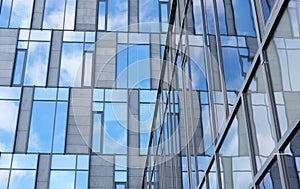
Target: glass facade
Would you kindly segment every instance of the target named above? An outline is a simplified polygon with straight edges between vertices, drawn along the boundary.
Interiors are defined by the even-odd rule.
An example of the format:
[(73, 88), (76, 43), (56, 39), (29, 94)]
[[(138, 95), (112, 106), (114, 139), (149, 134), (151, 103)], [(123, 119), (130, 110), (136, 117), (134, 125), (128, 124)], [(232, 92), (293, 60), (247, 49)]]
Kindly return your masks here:
[(299, 67), (300, 49), (300, 0), (107, 0), (0, 0), (0, 189), (27, 188), (47, 189), (66, 188), (114, 188), (118, 189), (135, 188), (212, 188), (263, 188), (267, 189), (286, 188), (298, 189), (300, 185), (300, 109), (298, 105), (300, 101)]

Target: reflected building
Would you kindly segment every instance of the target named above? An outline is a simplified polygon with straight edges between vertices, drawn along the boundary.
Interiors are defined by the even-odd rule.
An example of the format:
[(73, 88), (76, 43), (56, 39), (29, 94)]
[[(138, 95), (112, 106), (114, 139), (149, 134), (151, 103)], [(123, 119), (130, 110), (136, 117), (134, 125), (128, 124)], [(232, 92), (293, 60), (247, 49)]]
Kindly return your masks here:
[(300, 88), (298, 72), (300, 68), (300, 0), (116, 0), (0, 0), (0, 188), (36, 188), (40, 189), (73, 188), (131, 188), (213, 188), (267, 188), (300, 188), (300, 171)]

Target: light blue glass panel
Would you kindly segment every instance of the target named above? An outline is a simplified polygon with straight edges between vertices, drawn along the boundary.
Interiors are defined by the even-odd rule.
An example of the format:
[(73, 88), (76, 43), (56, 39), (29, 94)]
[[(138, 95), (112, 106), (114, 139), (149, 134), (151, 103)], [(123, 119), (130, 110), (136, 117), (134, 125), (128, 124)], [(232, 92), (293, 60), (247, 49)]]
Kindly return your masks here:
[(202, 22), (202, 15), (200, 1), (193, 1), (193, 10), (194, 20), (195, 30), (196, 34), (201, 34), (203, 33)]
[(117, 102), (127, 102), (128, 100), (128, 93), (127, 95), (128, 91), (127, 90), (119, 89), (106, 89), (105, 92), (105, 101), (108, 102), (106, 101)]
[(12, 170), (11, 173), (10, 181), (9, 185), (9, 189), (16, 189), (23, 188), (30, 189), (34, 189), (35, 183), (35, 171), (21, 170)]
[(190, 61), (191, 71), (191, 75), (192, 79), (191, 80), (193, 89), (200, 90), (207, 90), (206, 71), (204, 59), (204, 52), (202, 47), (190, 47), (190, 57), (191, 63)]
[(105, 105), (104, 118), (104, 129), (103, 138), (104, 136), (103, 143), (104, 143), (103, 147), (103, 151), (104, 153), (113, 154), (126, 154), (127, 152), (127, 104), (125, 103), (106, 103)]
[(57, 88), (35, 88), (34, 91), (34, 100), (56, 100), (57, 90)]
[(0, 8), (1, 8), (0, 21), (0, 27), (8, 27), (10, 13), (10, 9), (12, 2), (12, 0), (3, 0), (2, 2), (2, 6)]
[(0, 168), (10, 168), (12, 159), (12, 155), (10, 154), (1, 154), (0, 157)]
[(38, 155), (36, 154), (14, 154), (13, 159), (12, 168), (19, 169), (36, 169), (37, 165), (37, 161)]
[(47, 71), (49, 55), (50, 43), (48, 42), (30, 42), (29, 44), (27, 60), (25, 73), (24, 84), (24, 85), (28, 85), (33, 86), (31, 85), (40, 86), (45, 86), (46, 82)]
[(0, 170), (0, 184), (1, 182), (0, 187), (0, 189), (7, 189), (7, 186), (9, 178), (9, 170)]
[(31, 119), (30, 130), (28, 146), (28, 151), (31, 152), (51, 152), (54, 122), (55, 108), (55, 102), (44, 102), (40, 101), (42, 102), (33, 102), (32, 114)]
[(0, 86), (0, 99), (12, 99), (10, 100), (15, 99), (19, 99), (20, 97), (21, 92), (21, 88), (19, 87), (6, 87)]
[(78, 155), (77, 160), (77, 169), (85, 169), (87, 170), (89, 166), (89, 156), (87, 155)]
[(93, 94), (93, 101), (104, 101), (104, 90), (102, 89), (94, 89)]
[[(70, 30), (74, 29), (75, 19), (75, 12), (76, 4), (76, 0), (67, 0), (65, 15), (65, 18), (64, 29), (72, 29)], [(61, 1), (60, 3), (62, 3)]]
[[(93, 129), (93, 141), (92, 148), (93, 152), (100, 152), (101, 137), (101, 133), (102, 117), (102, 113), (96, 113), (98, 114), (94, 114)], [(101, 104), (103, 104), (102, 102)]]
[(126, 88), (127, 86), (127, 75), (128, 70), (127, 68), (128, 56), (128, 52), (127, 45), (118, 45), (117, 63), (117, 75), (116, 73), (117, 87), (120, 88)]
[(127, 172), (125, 171), (115, 171), (115, 182), (126, 182), (127, 180)]
[(151, 129), (152, 125), (153, 117), (154, 112), (155, 104), (140, 104), (140, 114), (139, 118), (140, 122), (140, 132), (139, 130), (140, 136), (140, 153), (143, 154), (147, 154), (148, 147), (150, 138)]
[(50, 178), (49, 189), (56, 189), (60, 188), (67, 189), (74, 189), (75, 181), (75, 171), (54, 171), (52, 170), (50, 174)]
[(76, 155), (54, 155), (52, 156), (51, 169), (75, 169), (76, 159)]
[(98, 30), (105, 30), (105, 26), (106, 22), (105, 23), (106, 7), (106, 2), (104, 1), (100, 1), (99, 4), (98, 19)]
[(149, 45), (136, 45), (129, 47), (128, 64), (128, 87), (131, 88), (150, 88), (150, 50)]
[(64, 14), (65, 0), (46, 0), (45, 5), (44, 13), (43, 28), (48, 29), (52, 29), (50, 28), (57, 29), (63, 29), (63, 22)]
[(227, 34), (226, 15), (225, 9), (224, 0), (217, 0), (216, 2), (217, 6), (217, 10), (218, 16), (219, 26), (220, 34)]
[(74, 87), (77, 86), (81, 86), (82, 69), (83, 53), (83, 43), (64, 43), (63, 45), (62, 52), (61, 65), (59, 83), (60, 86), (70, 86)]
[(168, 30), (168, 22), (169, 24), (168, 13), (169, 13), (168, 10), (168, 4), (166, 3), (162, 3), (160, 4), (161, 14), (161, 22), (162, 24), (161, 29), (164, 33), (165, 32)]
[(19, 107), (19, 102), (17, 101), (8, 101), (0, 100), (0, 127), (0, 152), (12, 152), (14, 144), (14, 140), (16, 127), (18, 115)]
[(58, 100), (68, 100), (69, 96), (69, 88), (59, 88), (58, 91)]
[(77, 171), (76, 174), (76, 188), (79, 189), (87, 189), (88, 187), (88, 171)]
[(16, 58), (14, 74), (13, 84), (21, 84), (22, 80), (22, 76), (24, 67), (25, 57), (25, 51), (23, 51), (19, 50), (18, 52), (17, 50), (17, 58)]
[(11, 15), (10, 20), (10, 27), (16, 28), (20, 27), (21, 28), (29, 28), (31, 23), (31, 19), (33, 6), (33, 0), (25, 0), (27, 1), (21, 0), (14, 0), (13, 3)]
[(232, 0), (234, 12), (234, 17), (236, 29), (237, 34), (239, 35), (256, 36), (256, 34), (254, 26), (254, 21), (253, 21), (251, 5), (250, 0), (241, 1), (239, 0)]
[(147, 1), (143, 0), (139, 0), (139, 25), (140, 23), (139, 27), (141, 32), (158, 32), (159, 30), (159, 11), (158, 0), (149, 0)]
[(119, 30), (123, 31), (127, 31), (128, 21), (128, 0), (109, 0), (108, 3), (107, 25), (107, 30), (112, 31)]
[(68, 103), (66, 102), (57, 102), (56, 111), (55, 126), (53, 144), (53, 152), (56, 153), (63, 153), (65, 148), (64, 149), (65, 144), (66, 132), (67, 116), (68, 108)]

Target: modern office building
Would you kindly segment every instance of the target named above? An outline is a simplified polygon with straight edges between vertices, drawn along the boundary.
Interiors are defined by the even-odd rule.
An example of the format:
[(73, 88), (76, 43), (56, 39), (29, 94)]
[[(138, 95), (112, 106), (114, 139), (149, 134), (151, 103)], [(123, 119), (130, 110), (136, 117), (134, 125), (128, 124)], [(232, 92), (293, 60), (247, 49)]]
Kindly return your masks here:
[(162, 188), (209, 188), (242, 189), (246, 188), (279, 189), (300, 189), (300, 76), (296, 76), (300, 70), (300, 0), (0, 0), (0, 189), (17, 189), (21, 188), (54, 189), (114, 188), (119, 189)]

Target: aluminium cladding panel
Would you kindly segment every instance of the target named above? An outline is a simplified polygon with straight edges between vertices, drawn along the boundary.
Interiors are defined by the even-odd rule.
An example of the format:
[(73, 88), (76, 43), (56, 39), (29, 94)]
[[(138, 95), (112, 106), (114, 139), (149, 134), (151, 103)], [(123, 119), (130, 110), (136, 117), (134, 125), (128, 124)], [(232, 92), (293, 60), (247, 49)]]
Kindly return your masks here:
[(18, 35), (18, 29), (0, 29), (0, 85), (10, 85), (11, 83), (13, 71), (15, 55), (16, 51), (16, 47)]
[(114, 180), (114, 156), (97, 155), (93, 154), (95, 155), (91, 155), (89, 173), (89, 188), (113, 188)]
[(58, 86), (58, 79), (59, 75), (60, 63), (61, 54), (62, 44), (63, 32), (61, 31), (53, 30), (51, 45), (51, 49), (50, 52), (51, 52), (50, 57), (49, 70), (47, 82), (47, 86), (51, 86), (55, 87)]
[(90, 145), (91, 132), (92, 120), (91, 121), (92, 113), (91, 105), (92, 103), (92, 89), (72, 88), (70, 94), (69, 112), (68, 119), (67, 135), (66, 148), (66, 153), (89, 153)]
[(50, 154), (39, 154), (39, 156), (37, 172), (36, 187), (34, 188), (39, 189), (48, 189), (49, 183), (50, 172), (51, 156)]
[(139, 29), (138, 24), (138, 0), (128, 0), (129, 6), (129, 31), (132, 32), (138, 32), (138, 27)]
[(95, 87), (99, 87), (112, 88), (115, 86), (116, 66), (116, 57), (117, 53), (116, 50), (117, 37), (116, 33), (112, 32), (98, 32), (97, 36), (96, 47), (96, 52), (95, 71), (95, 75), (94, 73), (95, 79)]
[(40, 29), (42, 28), (43, 16), (44, 13), (43, 12), (45, 4), (45, 0), (35, 0), (34, 5), (33, 11), (32, 24), (32, 29)]
[(129, 134), (128, 141), (128, 155), (130, 156), (135, 155), (139, 155), (139, 95), (138, 90), (129, 90), (129, 100), (128, 104), (129, 108), (128, 115), (128, 136)]
[(78, 0), (77, 3), (76, 14), (76, 18), (75, 29), (78, 30), (96, 30), (97, 11), (98, 7), (97, 6), (98, 0)]
[(19, 115), (18, 121), (16, 138), (15, 143), (14, 152), (21, 153), (26, 153), (27, 149), (29, 131), (31, 114), (32, 104), (34, 89), (33, 87), (23, 87)]

